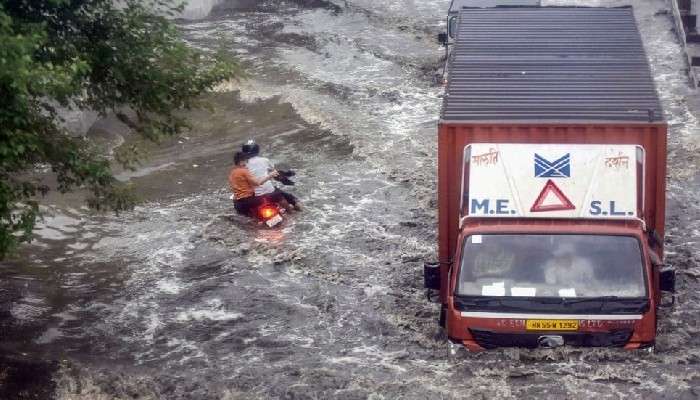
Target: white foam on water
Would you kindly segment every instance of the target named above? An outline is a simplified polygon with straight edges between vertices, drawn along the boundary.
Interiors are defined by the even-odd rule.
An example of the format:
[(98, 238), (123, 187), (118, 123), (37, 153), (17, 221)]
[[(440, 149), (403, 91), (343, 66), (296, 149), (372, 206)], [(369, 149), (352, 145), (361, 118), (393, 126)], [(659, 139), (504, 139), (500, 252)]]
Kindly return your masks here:
[(43, 332), (38, 338), (34, 340), (35, 343), (40, 344), (47, 344), (52, 342), (62, 337), (64, 333), (60, 329), (52, 327)]
[(37, 226), (33, 232), (34, 235), (42, 239), (55, 240), (64, 240), (70, 237), (59, 229), (55, 229), (45, 225), (41, 225), (37, 224)]
[(215, 6), (224, 2), (224, 0), (189, 0), (184, 4), (184, 8), (179, 16), (180, 18), (189, 19), (199, 19), (207, 17), (211, 11)]
[(332, 363), (342, 364), (371, 365), (394, 371), (399, 374), (407, 372), (406, 363), (403, 361), (408, 355), (405, 350), (395, 351), (386, 351), (381, 349), (377, 346), (371, 346), (363, 345), (352, 349), (346, 355), (337, 357), (332, 357), (328, 360)]
[(37, 303), (28, 302), (24, 299), (22, 300), (26, 302), (20, 302), (12, 304), (9, 310), (12, 317), (20, 321), (28, 322), (42, 318), (49, 309), (48, 307), (42, 306)]
[(209, 362), (209, 355), (203, 351), (200, 345), (196, 341), (179, 338), (168, 338), (166, 345), (170, 350), (163, 352), (157, 352), (155, 351), (151, 354), (144, 354), (144, 360), (152, 361), (157, 360), (175, 360), (175, 364), (182, 365), (186, 365), (190, 360), (199, 359), (203, 360), (205, 362)]
[(208, 320), (215, 321), (225, 321), (238, 320), (243, 318), (243, 314), (238, 312), (232, 312), (224, 310), (190, 310), (179, 313), (174, 319), (179, 322), (200, 321)]
[(173, 295), (179, 293), (183, 287), (182, 281), (174, 279), (166, 278), (167, 279), (162, 279), (156, 282), (156, 286), (160, 291), (164, 293)]
[(73, 243), (66, 246), (69, 248), (75, 250), (83, 250), (87, 249), (90, 245), (89, 243), (79, 242), (75, 242), (77, 243)]

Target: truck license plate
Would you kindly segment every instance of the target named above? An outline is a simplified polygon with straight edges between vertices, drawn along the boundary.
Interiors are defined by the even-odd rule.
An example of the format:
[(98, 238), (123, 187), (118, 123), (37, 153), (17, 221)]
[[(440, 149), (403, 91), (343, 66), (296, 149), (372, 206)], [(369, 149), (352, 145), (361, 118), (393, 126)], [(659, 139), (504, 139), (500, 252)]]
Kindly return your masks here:
[(280, 223), (282, 221), (282, 217), (279, 215), (275, 215), (275, 216), (266, 221), (266, 223), (269, 227), (273, 227)]
[(526, 320), (526, 330), (537, 330), (560, 331), (575, 331), (579, 329), (579, 321), (575, 320)]

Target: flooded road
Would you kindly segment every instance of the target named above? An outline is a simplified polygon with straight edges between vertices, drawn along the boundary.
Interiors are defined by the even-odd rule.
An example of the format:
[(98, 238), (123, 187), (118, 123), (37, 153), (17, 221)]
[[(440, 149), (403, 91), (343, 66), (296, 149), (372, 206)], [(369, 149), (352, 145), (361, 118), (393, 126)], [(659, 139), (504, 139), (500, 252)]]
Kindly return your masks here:
[[(698, 263), (700, 173), (697, 168), (700, 125), (685, 99), (690, 94), (681, 54), (664, 1), (634, 1), (635, 11), (670, 127), (667, 263), (680, 270), (677, 305), (661, 318), (657, 354), (626, 353), (612, 350), (512, 350), (484, 353), (451, 364), (445, 360), (446, 344), (436, 323), (438, 307), (426, 301), (422, 285), (422, 260), (434, 258), (436, 239), (435, 179), (436, 127), (443, 89), (432, 84), (432, 75), (443, 53), (433, 38), (441, 27), (450, 0), (418, 1), (298, 1), (286, 2), (202, 2), (196, 13), (209, 15), (201, 20), (180, 22), (189, 44), (211, 50), (223, 45), (245, 62), (251, 78), (224, 86), (206, 98), (212, 109), (190, 113), (193, 131), (150, 151), (149, 162), (138, 172), (119, 174), (134, 183), (145, 202), (131, 213), (97, 216), (58, 200), (30, 246), (0, 269), (0, 349), (11, 356), (15, 366), (0, 363), (0, 393), (14, 393), (8, 383), (21, 366), (36, 369), (36, 383), (59, 399), (298, 399), (569, 398), (700, 398), (700, 267)], [(301, 198), (306, 211), (289, 218), (281, 230), (264, 230), (232, 214), (225, 181), (233, 150), (251, 136), (261, 142), (263, 153), (299, 172), (292, 192)], [(551, 1), (546, 4), (623, 5), (622, 1)]]

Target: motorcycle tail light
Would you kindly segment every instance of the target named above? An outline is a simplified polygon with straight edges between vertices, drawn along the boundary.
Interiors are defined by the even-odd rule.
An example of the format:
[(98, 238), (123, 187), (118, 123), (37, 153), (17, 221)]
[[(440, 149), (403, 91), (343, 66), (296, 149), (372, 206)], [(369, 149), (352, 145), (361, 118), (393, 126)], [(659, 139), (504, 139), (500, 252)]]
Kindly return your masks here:
[(277, 215), (278, 211), (276, 207), (269, 205), (264, 205), (259, 209), (259, 213), (260, 217), (264, 220), (267, 220)]

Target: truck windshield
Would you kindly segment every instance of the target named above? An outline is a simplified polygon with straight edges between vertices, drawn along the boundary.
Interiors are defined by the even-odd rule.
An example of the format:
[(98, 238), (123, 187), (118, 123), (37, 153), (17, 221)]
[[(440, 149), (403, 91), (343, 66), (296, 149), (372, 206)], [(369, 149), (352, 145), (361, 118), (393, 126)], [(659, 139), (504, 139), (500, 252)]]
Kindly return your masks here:
[(505, 296), (528, 297), (591, 297), (614, 296), (622, 298), (640, 298), (646, 296), (645, 278), (639, 241), (635, 238), (624, 236), (568, 235), (472, 235), (465, 240), (456, 294), (463, 296)]

